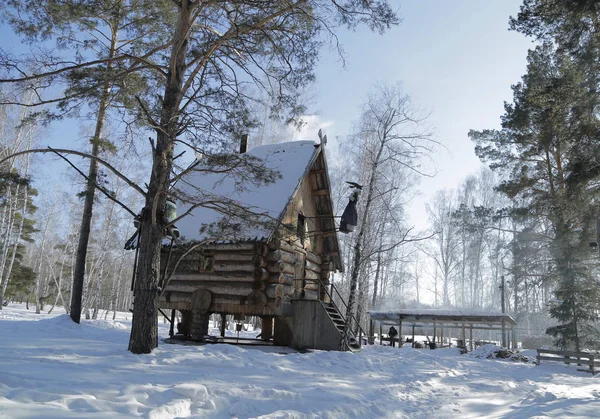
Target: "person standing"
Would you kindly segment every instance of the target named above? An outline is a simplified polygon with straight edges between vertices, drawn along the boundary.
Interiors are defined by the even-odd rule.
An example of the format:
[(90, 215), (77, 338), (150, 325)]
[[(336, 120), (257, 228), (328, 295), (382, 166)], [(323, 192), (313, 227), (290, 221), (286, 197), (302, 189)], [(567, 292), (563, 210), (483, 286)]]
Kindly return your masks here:
[(395, 338), (398, 334), (398, 333), (394, 326), (391, 326), (388, 332), (388, 336), (390, 337), (391, 346), (394, 347), (395, 347)]

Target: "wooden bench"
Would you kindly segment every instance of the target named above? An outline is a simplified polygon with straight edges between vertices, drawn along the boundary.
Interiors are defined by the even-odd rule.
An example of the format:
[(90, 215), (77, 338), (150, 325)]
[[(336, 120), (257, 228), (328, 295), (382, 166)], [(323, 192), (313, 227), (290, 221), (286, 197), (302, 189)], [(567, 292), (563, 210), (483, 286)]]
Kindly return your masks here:
[(537, 364), (539, 365), (541, 361), (553, 361), (562, 362), (568, 364), (588, 365), (590, 369), (579, 369), (579, 371), (589, 372), (593, 374), (600, 372), (600, 354), (583, 352), (537, 349)]

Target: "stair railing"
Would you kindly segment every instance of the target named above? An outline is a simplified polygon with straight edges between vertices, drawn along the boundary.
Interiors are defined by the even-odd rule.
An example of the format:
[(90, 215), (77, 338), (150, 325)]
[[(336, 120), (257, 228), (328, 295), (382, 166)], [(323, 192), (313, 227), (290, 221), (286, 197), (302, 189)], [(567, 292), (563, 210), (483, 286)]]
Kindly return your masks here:
[[(346, 325), (347, 320), (345, 316), (340, 309), (336, 303), (333, 297), (333, 291), (335, 291), (341, 302), (344, 306), (346, 312), (348, 307), (348, 306), (344, 299), (337, 289), (333, 283), (330, 284), (330, 290), (326, 289), (329, 288), (323, 284), (321, 279), (318, 277), (319, 291), (319, 297), (321, 294), (321, 288), (324, 290), (325, 294), (329, 297), (330, 301), (335, 308), (342, 316), (342, 318)], [(359, 331), (359, 337), (358, 342), (359, 346), (362, 346), (362, 335), (368, 336), (367, 335), (356, 318), (352, 312), (350, 314), (351, 319), (355, 322), (358, 327)], [(356, 336), (352, 330), (348, 331), (356, 338)]]

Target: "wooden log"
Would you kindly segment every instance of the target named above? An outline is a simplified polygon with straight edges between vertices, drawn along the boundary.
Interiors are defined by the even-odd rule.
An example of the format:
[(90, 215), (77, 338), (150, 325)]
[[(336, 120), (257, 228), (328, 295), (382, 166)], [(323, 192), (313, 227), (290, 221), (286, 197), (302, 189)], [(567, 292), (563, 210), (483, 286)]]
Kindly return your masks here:
[(319, 291), (321, 288), (320, 284), (313, 282), (308, 282), (304, 285), (304, 289), (306, 290)]
[(284, 251), (284, 250), (279, 249), (270, 252), (267, 257), (267, 260), (271, 262), (275, 262), (281, 260), (287, 263), (291, 264), (295, 264), (297, 259), (295, 255), (295, 254)]
[(253, 262), (254, 254), (250, 253), (237, 253), (233, 251), (228, 252), (220, 252), (213, 255), (215, 263), (224, 262), (243, 262), (248, 263)]
[(320, 277), (320, 273), (317, 273), (312, 271), (306, 270), (304, 274), (306, 279), (313, 280), (318, 280)]
[(256, 281), (252, 284), (252, 288), (253, 290), (257, 290), (264, 291), (265, 290), (268, 283), (264, 281)]
[(319, 299), (319, 295), (318, 291), (311, 290), (307, 290), (305, 289), (303, 294), (303, 298), (305, 299), (312, 300), (317, 300)]
[(294, 274), (295, 272), (295, 266), (280, 260), (280, 261), (270, 263), (267, 267), (267, 270), (271, 273), (279, 273)]
[(192, 293), (200, 287), (209, 291), (214, 294), (225, 295), (233, 295), (245, 297), (253, 291), (252, 287), (252, 283), (233, 283), (211, 282), (206, 282), (199, 285), (197, 284), (176, 283), (167, 287), (167, 292), (173, 292)]
[(259, 267), (263, 268), (267, 266), (267, 259), (264, 257), (257, 254), (253, 256), (252, 262), (255, 267)]
[(264, 281), (268, 279), (269, 273), (265, 268), (256, 267), (254, 270), (253, 276), (256, 281)]
[(273, 283), (278, 284), (276, 283), (293, 286), (295, 280), (294, 276), (289, 274), (280, 273), (278, 274), (270, 274), (267, 280), (268, 283)]
[(268, 255), (269, 249), (267, 245), (265, 243), (259, 242), (260, 243), (255, 243), (254, 248), (255, 255), (256, 254), (260, 256), (265, 257)]
[[(192, 293), (184, 292), (167, 292), (159, 298), (160, 306), (166, 306), (170, 304), (189, 304), (189, 308), (191, 311)], [(246, 297), (247, 296), (240, 296), (218, 295), (212, 294), (212, 304), (241, 304)]]
[(195, 313), (197, 311), (206, 312), (209, 308), (212, 300), (212, 296), (211, 292), (205, 289), (200, 288), (193, 291), (192, 296), (192, 309)]
[[(177, 272), (180, 273), (192, 273), (199, 272), (200, 270), (200, 263), (199, 256), (198, 258), (193, 260), (189, 259), (185, 259), (180, 261), (179, 265), (177, 267)], [(169, 270), (172, 270), (174, 266), (172, 263)]]
[(333, 271), (333, 262), (324, 262), (320, 265), (322, 271)]
[(286, 295), (292, 295), (294, 292), (294, 288), (290, 286), (281, 284), (270, 284), (267, 288), (265, 292), (268, 298), (281, 298)]
[(320, 264), (317, 264), (313, 262), (308, 259), (306, 259), (305, 262), (305, 269), (308, 270), (319, 273), (320, 272), (322, 271), (321, 266)]
[(211, 272), (199, 272), (194, 274), (180, 274), (178, 273), (173, 275), (169, 284), (173, 282), (180, 282), (199, 283), (210, 281), (235, 282), (252, 282), (256, 279), (254, 273), (245, 273), (225, 272), (221, 273)]
[(321, 257), (311, 252), (306, 252), (306, 260), (307, 260), (317, 265), (321, 265), (322, 263), (323, 262)]
[(247, 296), (246, 301), (249, 305), (256, 306), (265, 306), (268, 300), (267, 296), (264, 292), (259, 290), (255, 290)]
[(277, 250), (280, 249), (286, 251), (286, 252), (294, 254), (296, 250), (297, 250), (295, 246), (288, 243), (280, 239), (273, 239), (269, 244), (269, 248), (273, 250)]
[(201, 246), (202, 250), (228, 251), (240, 252), (243, 251), (254, 252), (255, 248), (255, 243), (208, 243)]
[(213, 266), (213, 270), (216, 272), (253, 272), (255, 267), (251, 262), (249, 263), (229, 261), (224, 261), (217, 263), (216, 261)]

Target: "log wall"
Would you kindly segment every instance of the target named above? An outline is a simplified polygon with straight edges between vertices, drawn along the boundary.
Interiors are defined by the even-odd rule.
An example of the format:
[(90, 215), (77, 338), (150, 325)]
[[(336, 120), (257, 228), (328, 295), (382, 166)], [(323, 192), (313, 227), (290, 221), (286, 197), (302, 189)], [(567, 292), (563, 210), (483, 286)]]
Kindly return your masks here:
[[(298, 243), (275, 239), (268, 244), (262, 243), (226, 244), (205, 245), (192, 251), (180, 260), (163, 293), (159, 299), (159, 307), (166, 309), (192, 310), (192, 293), (200, 288), (210, 292), (212, 299), (209, 311), (233, 314), (260, 315), (273, 315), (275, 310), (284, 299), (293, 299), (328, 300), (322, 286), (329, 284), (329, 275), (332, 265), (327, 256), (321, 257), (298, 246)], [(186, 251), (185, 247), (173, 250), (167, 271), (167, 276), (175, 268), (175, 264)], [(163, 254), (163, 261), (167, 259), (167, 255)]]

